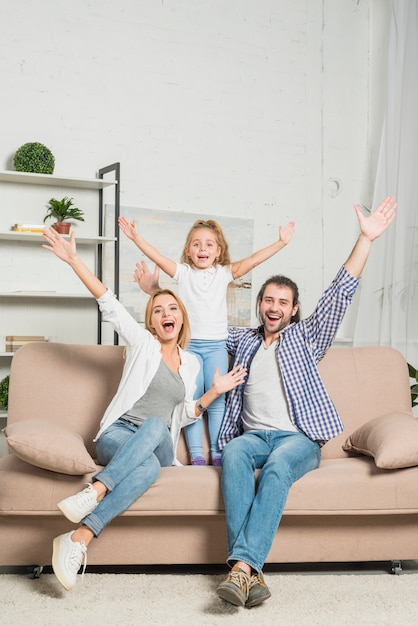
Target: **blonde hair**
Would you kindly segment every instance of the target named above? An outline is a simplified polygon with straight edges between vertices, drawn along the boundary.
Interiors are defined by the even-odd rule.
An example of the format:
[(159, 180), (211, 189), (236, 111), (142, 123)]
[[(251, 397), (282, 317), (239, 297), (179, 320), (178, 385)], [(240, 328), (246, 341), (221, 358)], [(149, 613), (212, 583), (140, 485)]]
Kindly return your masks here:
[(186, 349), (191, 337), (190, 324), (186, 309), (183, 303), (175, 293), (168, 289), (163, 289), (159, 288), (151, 294), (146, 306), (145, 315), (145, 327), (153, 336), (158, 338), (154, 328), (151, 325), (152, 310), (154, 304), (155, 298), (161, 295), (167, 295), (171, 296), (176, 300), (183, 317), (183, 324), (179, 334), (177, 343), (182, 349)]
[(189, 248), (195, 231), (202, 229), (208, 229), (214, 234), (216, 242), (220, 249), (220, 253), (215, 262), (215, 264), (228, 265), (232, 262), (230, 260), (228, 244), (225, 238), (222, 230), (219, 224), (213, 220), (196, 220), (192, 226), (187, 236), (185, 245), (184, 246), (181, 258), (181, 263), (185, 263), (192, 265), (187, 252)]

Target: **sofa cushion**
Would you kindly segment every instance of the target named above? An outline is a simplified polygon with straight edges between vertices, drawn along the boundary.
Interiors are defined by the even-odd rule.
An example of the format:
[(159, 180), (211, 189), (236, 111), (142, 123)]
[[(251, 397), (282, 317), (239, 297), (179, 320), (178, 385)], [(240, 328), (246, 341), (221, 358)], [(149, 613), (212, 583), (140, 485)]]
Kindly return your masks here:
[(373, 419), (366, 423), (349, 436), (343, 446), (345, 451), (363, 454), (373, 457), (378, 468), (389, 469), (404, 468), (418, 465), (418, 419), (408, 414), (399, 413), (386, 415)]
[[(319, 468), (306, 474), (292, 485), (286, 505), (285, 515), (301, 516), (345, 515), (414, 514), (418, 513), (418, 467), (390, 471), (379, 469), (370, 457), (361, 456), (322, 461)], [(220, 484), (221, 470), (215, 466), (163, 467), (156, 482), (139, 498), (121, 516), (207, 516), (225, 514)], [(92, 476), (72, 476), (48, 471), (32, 466), (11, 454), (0, 459), (0, 510), (4, 514), (16, 516), (55, 515), (62, 516), (56, 505), (59, 501), (83, 489)], [(202, 524), (202, 533), (206, 532)]]
[(81, 436), (65, 428), (49, 422), (37, 419), (28, 419), (7, 426), (4, 430), (8, 446), (21, 459), (35, 466), (60, 473), (75, 475), (80, 475), (92, 472), (96, 469), (96, 465), (87, 450)]

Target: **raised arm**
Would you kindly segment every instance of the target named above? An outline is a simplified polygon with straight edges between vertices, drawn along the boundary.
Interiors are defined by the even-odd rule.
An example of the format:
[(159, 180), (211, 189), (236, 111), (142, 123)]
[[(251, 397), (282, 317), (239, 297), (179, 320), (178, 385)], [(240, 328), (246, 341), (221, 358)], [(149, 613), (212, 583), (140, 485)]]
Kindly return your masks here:
[(354, 208), (357, 214), (360, 228), (360, 233), (356, 243), (352, 251), (344, 265), (345, 269), (354, 277), (359, 278), (367, 261), (372, 245), (373, 241), (382, 235), (395, 218), (397, 205), (394, 198), (388, 195), (375, 211), (368, 216), (363, 215), (361, 208), (355, 204)]
[(239, 278), (259, 265), (271, 257), (278, 252), (289, 243), (292, 238), (294, 230), (294, 222), (289, 222), (283, 229), (280, 225), (279, 232), (279, 239), (275, 242), (266, 247), (255, 252), (249, 257), (237, 262), (233, 262), (231, 265), (232, 274), (234, 279)]
[(78, 256), (76, 249), (75, 236), (74, 232), (71, 233), (69, 241), (64, 238), (52, 228), (48, 228), (43, 231), (43, 237), (49, 245), (42, 244), (43, 248), (51, 252), (60, 259), (67, 263), (73, 270), (93, 296), (97, 299), (105, 293), (107, 289), (103, 284), (91, 271)]
[(155, 247), (150, 244), (138, 233), (136, 221), (129, 222), (125, 217), (121, 216), (118, 219), (118, 223), (120, 228), (125, 235), (134, 242), (137, 247), (152, 261), (161, 269), (171, 277), (173, 277), (176, 271), (176, 262), (161, 254)]

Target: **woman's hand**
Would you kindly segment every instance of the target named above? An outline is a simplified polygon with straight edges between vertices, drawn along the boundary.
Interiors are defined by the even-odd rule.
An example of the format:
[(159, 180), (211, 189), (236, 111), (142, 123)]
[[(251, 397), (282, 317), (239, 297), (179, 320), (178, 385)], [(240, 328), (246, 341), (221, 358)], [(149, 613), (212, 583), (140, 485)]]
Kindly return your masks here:
[(56, 230), (51, 227), (44, 230), (42, 234), (43, 238), (47, 241), (49, 245), (42, 244), (43, 248), (52, 252), (59, 258), (65, 262), (70, 264), (77, 256), (75, 238), (74, 232), (71, 232), (69, 241), (63, 238)]
[(279, 226), (279, 239), (284, 245), (288, 245), (292, 238), (294, 233), (294, 230), (295, 222), (290, 222), (284, 227)]
[(215, 371), (213, 380), (212, 387), (216, 392), (218, 396), (223, 394), (238, 386), (244, 382), (247, 373), (247, 369), (239, 365), (235, 365), (226, 375), (219, 375), (219, 366)]

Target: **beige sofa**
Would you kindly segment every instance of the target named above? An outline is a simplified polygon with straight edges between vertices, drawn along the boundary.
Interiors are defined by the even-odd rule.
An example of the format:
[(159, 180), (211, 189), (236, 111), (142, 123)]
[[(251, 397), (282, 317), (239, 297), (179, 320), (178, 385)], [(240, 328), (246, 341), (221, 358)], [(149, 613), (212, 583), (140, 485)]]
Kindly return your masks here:
[[(268, 558), (267, 563), (382, 561), (418, 559), (417, 529), (418, 525), (418, 422), (411, 414), (408, 370), (404, 358), (390, 347), (332, 348), (319, 366), (325, 383), (345, 423), (345, 432), (324, 446), (320, 468), (306, 475), (291, 488), (283, 519)], [(47, 343), (23, 346), (15, 355), (12, 362), (7, 432), (8, 442), (14, 451), (0, 459), (0, 566), (50, 565), (52, 538), (72, 527), (56, 507), (57, 502), (83, 488), (93, 473), (94, 441), (102, 413), (116, 390), (123, 363), (123, 348), (116, 346), (83, 346)], [(177, 453), (184, 466), (164, 468), (157, 482), (121, 516), (112, 522), (89, 548), (88, 559), (90, 565), (159, 564), (221, 564), (226, 558), (225, 516), (220, 486), (220, 468), (189, 466), (185, 445), (182, 439)], [(376, 458), (344, 451), (342, 447), (350, 435), (351, 445), (375, 454)], [(361, 432), (353, 432), (366, 423)]]

